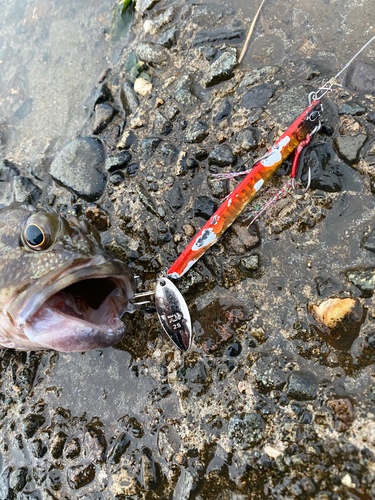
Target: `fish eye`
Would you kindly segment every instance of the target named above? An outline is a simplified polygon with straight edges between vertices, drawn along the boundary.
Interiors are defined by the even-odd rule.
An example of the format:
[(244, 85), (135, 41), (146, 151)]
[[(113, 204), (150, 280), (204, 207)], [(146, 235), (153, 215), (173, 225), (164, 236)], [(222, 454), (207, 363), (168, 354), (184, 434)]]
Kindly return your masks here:
[(45, 250), (51, 246), (58, 232), (59, 224), (59, 219), (56, 215), (47, 213), (34, 213), (28, 220), (22, 232), (21, 237), (22, 243), (31, 250), (38, 251)]
[(26, 243), (30, 248), (37, 249), (44, 246), (44, 244), (46, 241), (46, 236), (43, 230), (36, 224), (31, 223), (26, 226), (24, 233), (24, 238)]

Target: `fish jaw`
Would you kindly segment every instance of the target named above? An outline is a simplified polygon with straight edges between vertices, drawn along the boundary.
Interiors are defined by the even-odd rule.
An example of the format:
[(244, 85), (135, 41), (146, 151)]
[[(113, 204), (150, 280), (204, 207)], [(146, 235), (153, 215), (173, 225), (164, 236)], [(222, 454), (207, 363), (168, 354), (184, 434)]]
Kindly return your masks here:
[[(122, 315), (127, 311), (132, 312), (134, 308), (131, 302), (135, 292), (135, 280), (128, 266), (109, 255), (97, 256), (93, 259), (67, 269), (41, 286), (40, 282), (30, 286), (10, 303), (6, 313), (6, 319), (3, 323), (3, 336), (0, 330), (0, 345), (26, 350), (52, 349), (63, 352), (78, 352), (111, 346), (122, 340), (125, 335), (125, 326), (121, 320)], [(91, 304), (94, 296), (98, 296), (95, 305)]]

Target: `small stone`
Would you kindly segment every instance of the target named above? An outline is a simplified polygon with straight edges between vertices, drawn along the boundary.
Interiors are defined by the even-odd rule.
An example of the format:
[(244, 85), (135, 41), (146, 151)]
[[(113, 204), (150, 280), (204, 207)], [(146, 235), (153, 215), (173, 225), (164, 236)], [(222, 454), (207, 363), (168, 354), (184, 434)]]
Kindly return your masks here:
[(62, 431), (58, 431), (52, 439), (51, 438), (50, 451), (52, 458), (57, 459), (61, 457), (63, 452), (64, 447), (67, 439), (67, 435)]
[(368, 136), (364, 134), (360, 134), (356, 136), (341, 136), (335, 139), (334, 141), (339, 157), (343, 160), (350, 165), (355, 164), (358, 160), (360, 151), (365, 142)]
[(248, 73), (245, 74), (240, 83), (239, 88), (240, 89), (244, 87), (253, 85), (263, 78), (269, 78), (274, 76), (279, 70), (279, 68), (275, 66), (264, 66), (264, 67), (257, 69), (252, 70)]
[(189, 126), (186, 132), (185, 138), (185, 142), (190, 143), (199, 143), (203, 141), (208, 134), (209, 133), (208, 128), (208, 126), (204, 123), (198, 120), (193, 123), (193, 124)]
[(122, 149), (128, 149), (135, 143), (136, 139), (134, 132), (130, 130), (125, 130), (127, 131), (124, 131), (121, 137), (119, 142), (117, 144), (117, 148), (121, 150)]
[(115, 186), (117, 186), (124, 182), (125, 180), (125, 176), (123, 172), (119, 170), (114, 172), (113, 172), (109, 179), (111, 183)]
[(164, 32), (164, 33), (157, 41), (158, 44), (163, 46), (167, 48), (171, 48), (175, 42), (176, 35), (177, 29), (176, 27), (173, 27)]
[(100, 134), (107, 126), (115, 115), (116, 111), (111, 105), (102, 103), (104, 104), (98, 104), (95, 108), (95, 112), (93, 130), (93, 134)]
[(128, 435), (124, 432), (119, 435), (114, 444), (111, 451), (110, 452), (108, 458), (108, 462), (111, 464), (117, 464), (119, 463), (122, 456), (126, 451), (130, 444), (130, 439)]
[(182, 230), (183, 230), (185, 235), (190, 238), (192, 238), (195, 234), (195, 228), (190, 224), (186, 224), (182, 226)]
[(242, 449), (246, 449), (257, 444), (257, 443), (261, 441), (264, 435), (264, 423), (262, 419), (258, 414), (252, 413), (241, 415), (235, 415), (230, 418), (228, 425), (228, 434), (230, 439), (232, 439), (236, 446)]
[(95, 201), (100, 198), (104, 191), (106, 186), (106, 177), (104, 172), (105, 158), (105, 149), (103, 144), (99, 139), (91, 137), (82, 137), (68, 144), (56, 157), (51, 166), (50, 173), (54, 180), (87, 201)]
[(229, 40), (236, 39), (243, 37), (246, 31), (242, 29), (236, 29), (221, 28), (214, 30), (210, 30), (204, 29), (198, 32), (195, 37), (192, 43), (192, 48), (201, 45), (205, 45), (210, 43), (221, 42), (225, 40)]
[(361, 321), (363, 314), (363, 307), (358, 299), (348, 298), (331, 298), (324, 301), (318, 306), (314, 305), (310, 306), (310, 311), (311, 313), (318, 323), (320, 327), (329, 333), (333, 333), (337, 330), (340, 330), (340, 333), (344, 333), (351, 325), (351, 323), (357, 323)]
[(89, 428), (85, 434), (84, 442), (88, 452), (88, 457), (92, 462), (96, 463), (100, 463), (104, 461), (107, 444), (103, 432), (93, 428)]
[(366, 109), (354, 103), (344, 103), (340, 106), (339, 110), (339, 114), (342, 115), (346, 115), (359, 116), (365, 113)]
[(146, 10), (148, 10), (152, 8), (159, 0), (137, 0), (135, 7), (136, 11), (143, 16)]
[(136, 175), (140, 167), (140, 164), (138, 163), (135, 163), (131, 164), (126, 167), (126, 171), (127, 175), (132, 176)]
[(172, 132), (173, 125), (171, 121), (170, 121), (166, 118), (160, 113), (158, 113), (155, 119), (154, 124), (154, 133), (160, 135), (167, 135)]
[(153, 155), (156, 149), (161, 141), (161, 139), (157, 137), (150, 137), (143, 139), (140, 143), (140, 149), (142, 160), (145, 161), (149, 160)]
[(347, 279), (360, 289), (360, 290), (364, 292), (368, 292), (372, 293), (375, 289), (375, 267), (369, 267), (367, 268), (359, 268), (347, 271), (346, 274)]
[(186, 161), (187, 168), (190, 169), (194, 169), (198, 167), (199, 165), (199, 163), (193, 158), (188, 158)]
[(73, 489), (78, 489), (83, 487), (90, 483), (94, 480), (95, 476), (95, 467), (91, 462), (82, 464), (70, 467), (67, 472), (67, 477), (69, 486)]
[(178, 154), (178, 150), (175, 145), (174, 145), (169, 142), (164, 142), (161, 148), (161, 153), (163, 157), (165, 164), (172, 163), (173, 163), (177, 160)]
[(236, 141), (240, 147), (246, 151), (250, 151), (256, 149), (258, 145), (258, 135), (256, 130), (252, 128), (246, 128), (244, 129), (243, 129), (238, 133), (236, 137)]
[(186, 159), (186, 155), (187, 155), (185, 151), (180, 151), (176, 164), (176, 175), (178, 176), (185, 175), (187, 171)]
[(150, 94), (152, 90), (153, 86), (153, 84), (147, 80), (143, 78), (137, 78), (134, 83), (134, 91), (138, 94), (144, 97)]
[(33, 183), (31, 179), (25, 176), (19, 176), (14, 178), (13, 184), (14, 190), (14, 201), (22, 203), (35, 203), (40, 197), (42, 193), (40, 189)]
[(251, 255), (247, 257), (245, 257), (240, 259), (240, 268), (246, 272), (255, 271), (259, 269), (259, 256), (257, 255)]
[(72, 438), (66, 445), (64, 451), (64, 456), (68, 459), (73, 459), (79, 456), (81, 451), (81, 447), (78, 438)]
[[(145, 32), (155, 35), (162, 27), (171, 22), (176, 11), (175, 6), (171, 6), (156, 13), (149, 19), (144, 22), (143, 28)], [(156, 42), (160, 45), (164, 45), (158, 41)]]
[(103, 83), (98, 89), (95, 94), (94, 99), (93, 107), (95, 108), (97, 105), (103, 103), (107, 101), (111, 101), (112, 99), (112, 95), (110, 90), (107, 84)]
[(47, 452), (47, 448), (44, 444), (42, 440), (39, 438), (35, 439), (31, 442), (31, 451), (34, 457), (38, 458), (42, 458), (46, 453)]
[(210, 198), (206, 196), (198, 196), (195, 200), (194, 211), (194, 215), (197, 217), (201, 217), (206, 220), (209, 220), (211, 216), (215, 213), (216, 209), (216, 203)]
[(375, 83), (375, 66), (365, 63), (361, 61), (356, 61), (349, 69), (345, 77), (344, 85), (355, 91), (361, 91), (369, 93), (374, 95)]
[(195, 155), (194, 155), (197, 160), (200, 161), (204, 161), (208, 156), (208, 152), (204, 149), (198, 149), (200, 150), (196, 151)]
[(179, 109), (176, 107), (172, 105), (168, 108), (167, 113), (167, 118), (171, 120), (172, 120), (176, 117), (179, 112)]
[[(27, 467), (22, 467), (16, 469), (11, 473), (9, 481), (9, 487), (15, 492), (20, 492), (22, 491), (26, 484), (27, 475), (28, 471)], [(13, 496), (10, 497), (8, 496), (5, 498), (13, 498)]]
[(146, 127), (148, 122), (147, 117), (143, 112), (138, 112), (138, 111), (131, 117), (130, 122), (130, 126), (132, 129), (136, 129), (144, 127)]
[(215, 85), (221, 82), (229, 79), (233, 77), (233, 71), (237, 64), (237, 49), (233, 47), (228, 47), (222, 55), (216, 60), (211, 64), (209, 75), (205, 82), (205, 86), (208, 87)]
[(353, 488), (354, 489), (356, 488), (356, 484), (352, 481), (351, 475), (348, 473), (346, 474), (345, 474), (341, 480), (341, 483), (345, 486), (349, 488)]
[(217, 198), (221, 199), (226, 197), (229, 193), (229, 185), (228, 180), (224, 179), (219, 180), (209, 177), (208, 176), (207, 181), (208, 185), (210, 189), (211, 195)]
[(365, 248), (365, 249), (375, 253), (375, 229), (372, 229), (372, 231), (362, 239), (360, 247)]
[(156, 97), (155, 103), (155, 107), (158, 108), (164, 104), (164, 100), (158, 97), (157, 99)]
[(181, 188), (179, 185), (175, 184), (169, 192), (167, 198), (170, 207), (173, 213), (180, 209), (183, 205), (183, 196)]
[(272, 353), (261, 357), (254, 363), (251, 369), (255, 376), (256, 380), (260, 385), (262, 389), (273, 390), (281, 390), (284, 386), (287, 380), (287, 375), (284, 370), (285, 365), (285, 361), (274, 353)]
[(268, 101), (272, 96), (274, 92), (273, 86), (269, 84), (263, 84), (253, 87), (242, 96), (241, 106), (247, 109), (251, 109), (266, 105)]
[(129, 164), (132, 158), (132, 156), (128, 151), (124, 151), (119, 154), (114, 156), (107, 157), (105, 165), (105, 169), (109, 172), (113, 173), (112, 172), (123, 169)]
[(353, 407), (351, 402), (347, 397), (342, 399), (335, 399), (328, 402), (327, 405), (333, 412), (333, 427), (339, 432), (343, 432), (347, 430), (354, 421), (354, 412)]
[(371, 112), (373, 113), (369, 113), (366, 119), (369, 122), (375, 124), (375, 112)]
[(228, 100), (224, 100), (220, 105), (214, 117), (214, 120), (215, 124), (220, 123), (221, 121), (230, 117), (232, 109), (232, 105), (230, 101)]
[(237, 160), (233, 153), (231, 149), (228, 145), (222, 145), (224, 146), (219, 146), (212, 150), (208, 157), (208, 161), (209, 165), (216, 165), (220, 167), (231, 166), (235, 165)]
[(137, 46), (136, 51), (137, 57), (142, 61), (148, 63), (152, 66), (162, 66), (166, 63), (168, 58), (166, 53), (164, 49), (160, 46), (152, 43), (141, 43)]
[(45, 420), (45, 418), (41, 415), (35, 414), (31, 414), (24, 418), (22, 422), (23, 426), (23, 430), (27, 438), (31, 438), (34, 435), (38, 428), (39, 428), (44, 424)]
[(315, 376), (311, 373), (298, 371), (292, 373), (289, 377), (288, 387), (287, 392), (287, 396), (298, 401), (311, 400), (315, 399), (317, 395), (318, 386), (318, 382)]
[(127, 115), (131, 115), (135, 113), (139, 105), (139, 100), (134, 90), (133, 84), (129, 80), (125, 80), (121, 87), (120, 96), (124, 109)]
[(184, 105), (190, 106), (199, 102), (198, 98), (194, 95), (193, 95), (191, 90), (192, 84), (192, 76), (189, 74), (183, 76), (179, 81), (176, 86), (175, 95), (175, 99), (180, 103)]

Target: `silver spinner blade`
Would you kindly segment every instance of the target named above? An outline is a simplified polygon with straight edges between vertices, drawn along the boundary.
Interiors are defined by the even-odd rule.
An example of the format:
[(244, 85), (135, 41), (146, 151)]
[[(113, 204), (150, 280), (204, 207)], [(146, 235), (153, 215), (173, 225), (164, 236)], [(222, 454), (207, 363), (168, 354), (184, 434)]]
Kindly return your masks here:
[(188, 308), (182, 295), (177, 288), (169, 279), (163, 277), (157, 279), (155, 291), (155, 304), (160, 321), (166, 333), (178, 348), (184, 351), (188, 350), (191, 344), (192, 336), (191, 320)]

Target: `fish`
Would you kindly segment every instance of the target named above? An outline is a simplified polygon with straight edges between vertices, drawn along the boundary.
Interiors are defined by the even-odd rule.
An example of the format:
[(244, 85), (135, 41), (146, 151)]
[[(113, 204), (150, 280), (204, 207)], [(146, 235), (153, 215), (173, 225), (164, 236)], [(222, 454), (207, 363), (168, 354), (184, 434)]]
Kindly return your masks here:
[(22, 350), (37, 350), (50, 349), (62, 352), (79, 352), (112, 346), (124, 338), (126, 331), (125, 325), (121, 319), (125, 312), (133, 312), (136, 308), (132, 302), (136, 288), (135, 278), (128, 266), (105, 250), (101, 243), (100, 234), (94, 226), (73, 216), (65, 217), (48, 208), (39, 208), (18, 203), (14, 203), (0, 210), (0, 347)]

